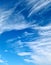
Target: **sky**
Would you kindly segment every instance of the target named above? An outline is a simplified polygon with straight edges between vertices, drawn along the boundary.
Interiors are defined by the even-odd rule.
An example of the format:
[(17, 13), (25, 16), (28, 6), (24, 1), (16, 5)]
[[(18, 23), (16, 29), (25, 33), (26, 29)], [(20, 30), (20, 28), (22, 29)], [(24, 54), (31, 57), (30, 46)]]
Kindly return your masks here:
[(0, 0), (0, 65), (51, 65), (51, 0)]

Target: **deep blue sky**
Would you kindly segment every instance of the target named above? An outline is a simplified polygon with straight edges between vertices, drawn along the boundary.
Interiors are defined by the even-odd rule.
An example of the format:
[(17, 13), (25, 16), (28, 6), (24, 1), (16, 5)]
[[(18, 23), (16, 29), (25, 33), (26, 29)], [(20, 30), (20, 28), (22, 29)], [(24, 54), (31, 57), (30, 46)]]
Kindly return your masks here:
[(51, 0), (0, 0), (0, 65), (51, 65)]

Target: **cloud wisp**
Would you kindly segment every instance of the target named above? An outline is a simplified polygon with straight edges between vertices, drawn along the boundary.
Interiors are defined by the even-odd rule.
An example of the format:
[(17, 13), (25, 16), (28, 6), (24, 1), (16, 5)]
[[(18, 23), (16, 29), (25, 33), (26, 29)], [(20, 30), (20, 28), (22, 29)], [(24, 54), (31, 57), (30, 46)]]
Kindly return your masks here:
[(29, 3), (27, 3), (31, 5), (31, 4), (34, 4), (30, 10), (30, 14), (27, 16), (30, 17), (33, 13), (35, 13), (41, 10), (42, 9), (49, 5), (49, 3), (51, 3), (51, 0), (40, 0), (39, 2), (38, 0), (29, 1), (29, 2), (33, 2), (31, 4)]
[[(40, 27), (37, 27), (39, 32), (39, 38), (38, 36), (37, 40), (30, 42), (26, 42), (27, 45), (28, 43), (29, 48), (32, 49), (32, 53), (34, 53), (30, 55), (30, 56), (32, 60), (29, 62), (37, 63), (35, 64), (42, 65), (50, 65), (51, 63), (51, 23), (49, 27), (49, 25)], [(48, 61), (47, 62), (47, 60), (48, 60)]]
[[(22, 11), (20, 11), (16, 13), (15, 14), (15, 10), (17, 7), (22, 1), (16, 4), (15, 5), (14, 7), (8, 10), (4, 9), (1, 13), (0, 18), (0, 33), (5, 32), (3, 31), (15, 30), (13, 29), (17, 30), (20, 30), (31, 27), (31, 23), (28, 23), (24, 16), (20, 13), (18, 13)], [(29, 15), (30, 17), (34, 11), (38, 11), (39, 10), (43, 7), (47, 5), (47, 4), (51, 2), (51, 0), (46, 0), (40, 1), (42, 0), (38, 1), (36, 0), (36, 1), (35, 5), (33, 7), (32, 5), (31, 11)], [(30, 4), (30, 2), (32, 1), (28, 1), (27, 3), (28, 3), (27, 7), (29, 4), (31, 5), (32, 3)], [(35, 0), (33, 0), (33, 2), (34, 4)], [(1, 7), (0, 10), (2, 10)], [(25, 8), (25, 10), (26, 10), (26, 9)]]
[[(45, 25), (47, 26), (42, 26), (35, 24), (31, 25), (31, 23), (27, 23), (27, 21), (23, 15), (19, 13), (14, 13), (15, 9), (15, 6), (14, 8), (7, 11), (5, 10), (1, 12), (0, 19), (0, 33), (2, 33), (6, 31), (15, 30), (22, 30), (26, 28), (30, 28), (34, 30), (37, 30), (37, 32), (39, 35), (37, 39), (29, 42), (25, 41), (27, 42), (18, 41), (17, 39), (14, 44), (14, 40), (16, 39), (12, 39), (8, 40), (7, 44), (8, 42), (12, 42), (13, 40), (14, 45), (13, 43), (13, 47), (16, 49), (16, 53), (20, 56), (24, 57), (25, 56), (29, 56), (28, 60), (27, 58), (23, 59), (27, 62), (31, 62), (34, 63), (38, 65), (51, 65), (51, 24)], [(41, 1), (37, 2), (38, 3), (34, 5), (31, 9), (29, 16), (31, 16), (33, 13), (38, 11), (42, 9), (41, 8), (47, 7), (45, 6), (48, 5), (51, 1), (51, 0), (39, 0)], [(21, 52), (18, 50), (17, 52), (17, 49), (20, 49), (20, 51), (22, 47), (24, 50), (23, 46), (24, 48), (24, 42), (26, 46), (28, 46), (29, 50), (30, 49), (32, 50), (28, 52), (26, 52), (23, 50), (25, 52)], [(24, 35), (29, 38), (30, 35), (30, 37), (35, 34), (31, 33), (31, 34), (26, 32), (25, 31)], [(1, 58), (0, 61), (0, 63), (3, 63), (4, 62)], [(28, 4), (31, 4), (31, 2), (35, 2), (35, 0), (32, 1)], [(15, 44), (15, 48), (14, 46)], [(6, 51), (7, 53), (7, 50)]]
[[(15, 30), (21, 30), (21, 29), (24, 29), (26, 28), (29, 27), (30, 24), (26, 23), (27, 21), (25, 20), (24, 16), (20, 14), (17, 14), (17, 13), (16, 14), (13, 14), (14, 11), (14, 9), (12, 9), (7, 11), (3, 11), (3, 12), (1, 12), (1, 16), (0, 16), (0, 33), (4, 32), (4, 31), (14, 30), (15, 29)], [(12, 19), (10, 19), (11, 17)], [(13, 18), (12, 17), (13, 17)], [(13, 20), (12, 20), (13, 19)]]
[(2, 59), (0, 59), (0, 64), (8, 65), (8, 62)]
[(24, 43), (32, 50), (29, 52), (17, 52), (19, 56), (25, 57), (23, 56), (29, 56), (29, 58), (24, 58), (24, 61), (34, 63), (38, 65), (50, 65), (51, 63), (51, 32), (50, 34), (51, 30), (51, 23), (49, 27), (49, 25), (40, 27), (40, 26), (34, 29), (38, 29), (39, 35), (39, 36), (36, 40), (29, 42), (21, 42), (23, 45)]
[(27, 56), (31, 54), (30, 52), (21, 52), (17, 54), (20, 56), (26, 56), (27, 54)]

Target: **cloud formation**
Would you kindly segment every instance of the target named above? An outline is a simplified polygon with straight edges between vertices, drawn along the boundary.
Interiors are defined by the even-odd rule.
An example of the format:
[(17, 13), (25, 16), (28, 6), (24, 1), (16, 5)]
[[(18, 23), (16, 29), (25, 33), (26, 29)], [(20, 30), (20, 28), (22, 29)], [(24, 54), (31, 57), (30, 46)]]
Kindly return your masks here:
[[(0, 17), (0, 33), (2, 33), (6, 31), (15, 30), (22, 30), (26, 28), (29, 28), (34, 30), (35, 31), (36, 29), (39, 36), (37, 36), (37, 39), (32, 41), (30, 39), (30, 43), (29, 40), (25, 42), (22, 42), (21, 40), (26, 38), (27, 40), (27, 37), (33, 39), (33, 37), (32, 36), (36, 34), (33, 34), (37, 32), (30, 33), (26, 32), (24, 32), (24, 35), (22, 39), (22, 37), (18, 40), (15, 41), (16, 37), (15, 39), (11, 39), (6, 42), (9, 43), (11, 42), (12, 43), (13, 41), (14, 45), (13, 43), (13, 48), (16, 49), (16, 52), (19, 56), (26, 57), (24, 56), (29, 56), (29, 58), (24, 58), (24, 61), (29, 62), (36, 63), (34, 64), (41, 65), (51, 65), (51, 23), (45, 26), (41, 26), (37, 24), (32, 24), (28, 22), (27, 21), (23, 15), (19, 13), (14, 13), (16, 7), (12, 8), (14, 9), (6, 10), (2, 11)], [(47, 7), (45, 6), (48, 5), (51, 1), (51, 0), (42, 0), (38, 1), (36, 0), (37, 2), (31, 9), (30, 14), (27, 16), (31, 16), (33, 13), (38, 11), (42, 9), (41, 8)], [(29, 50), (30, 49), (32, 50), (28, 52), (25, 51), (23, 47), (25, 46), (28, 46)], [(34, 5), (35, 0), (31, 1), (29, 1), (28, 5), (33, 3)], [(3, 63), (4, 61), (0, 59), (0, 63)], [(21, 49), (21, 47), (23, 49), (23, 53)], [(20, 50), (17, 51), (18, 48)], [(8, 51), (6, 50), (5, 50), (6, 52)], [(21, 12), (20, 10), (19, 12)]]
[(35, 64), (42, 65), (50, 65), (51, 63), (51, 24), (46, 26), (41, 27), (37, 27), (39, 32), (39, 38), (38, 36), (37, 40), (30, 42), (26, 42), (27, 45), (28, 43), (29, 48), (32, 49), (32, 54), (30, 56), (32, 60), (29, 62), (37, 63)]
[(8, 65), (8, 62), (2, 59), (0, 59), (0, 64)]
[(26, 23), (27, 22), (24, 17), (23, 15), (16, 13), (17, 14), (13, 14), (15, 8), (14, 8), (10, 9), (11, 10), (1, 12), (0, 21), (0, 33), (5, 32), (3, 31), (15, 30), (13, 29), (18, 30), (24, 29), (28, 27), (29, 27), (30, 24)]
[(48, 3), (51, 3), (51, 0), (43, 0), (37, 1), (39, 0), (35, 0), (31, 1), (28, 2), (31, 2), (27, 4), (31, 4), (29, 5), (34, 4), (31, 9), (30, 12), (31, 13), (27, 16), (29, 17), (33, 14), (36, 13), (50, 4)]
[[(51, 30), (51, 24), (46, 25), (48, 26), (45, 26), (33, 27), (38, 30), (39, 36), (36, 40), (29, 42), (21, 42), (22, 44), (20, 45), (24, 44), (30, 48), (31, 50), (32, 51), (28, 52), (23, 51), (25, 52), (20, 52), (21, 50), (18, 52), (17, 53), (18, 55), (24, 57), (25, 56), (29, 56), (29, 58), (24, 58), (24, 61), (31, 63), (34, 63), (38, 65), (50, 65), (51, 63), (51, 32), (50, 34)], [(22, 49), (24, 47), (23, 45)], [(26, 32), (25, 34), (27, 34)], [(30, 33), (29, 32), (29, 34), (30, 34)]]
[(23, 56), (30, 55), (32, 53), (28, 52), (22, 52), (18, 53), (19, 56)]
[[(38, 1), (37, 0), (35, 1), (36, 0), (30, 1), (28, 0), (28, 1), (26, 0), (27, 1), (27, 7), (26, 7), (20, 10), (20, 11), (18, 11), (16, 10), (17, 6), (18, 6), (23, 3), (21, 3), (22, 1), (18, 2), (17, 4), (15, 4), (15, 6), (13, 8), (11, 8), (9, 10), (4, 9), (3, 10), (0, 8), (1, 11), (0, 13), (2, 14), (0, 15), (0, 33), (4, 32), (5, 31), (17, 29), (16, 30), (22, 30), (22, 29), (28, 28), (32, 26), (32, 22), (30, 23), (25, 19), (25, 16), (21, 13), (21, 11), (25, 9), (26, 10), (27, 7), (29, 7), (30, 4), (31, 9), (30, 9), (30, 12), (28, 16), (31, 16), (35, 12), (46, 6), (47, 5), (51, 2), (51, 0), (42, 0), (42, 1), (40, 0), (40, 1)], [(34, 4), (33, 6), (31, 7), (32, 3)], [(34, 3), (35, 3), (35, 4)], [(16, 11), (15, 11), (16, 10)], [(19, 13), (20, 12), (20, 13)]]

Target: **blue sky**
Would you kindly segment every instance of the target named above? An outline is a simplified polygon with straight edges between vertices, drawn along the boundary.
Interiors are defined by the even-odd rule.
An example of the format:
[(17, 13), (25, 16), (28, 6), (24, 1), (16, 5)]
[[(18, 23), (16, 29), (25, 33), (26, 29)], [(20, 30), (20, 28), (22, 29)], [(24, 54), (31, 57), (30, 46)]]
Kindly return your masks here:
[(18, 0), (0, 0), (0, 65), (51, 65), (51, 0), (20, 0), (22, 1)]

